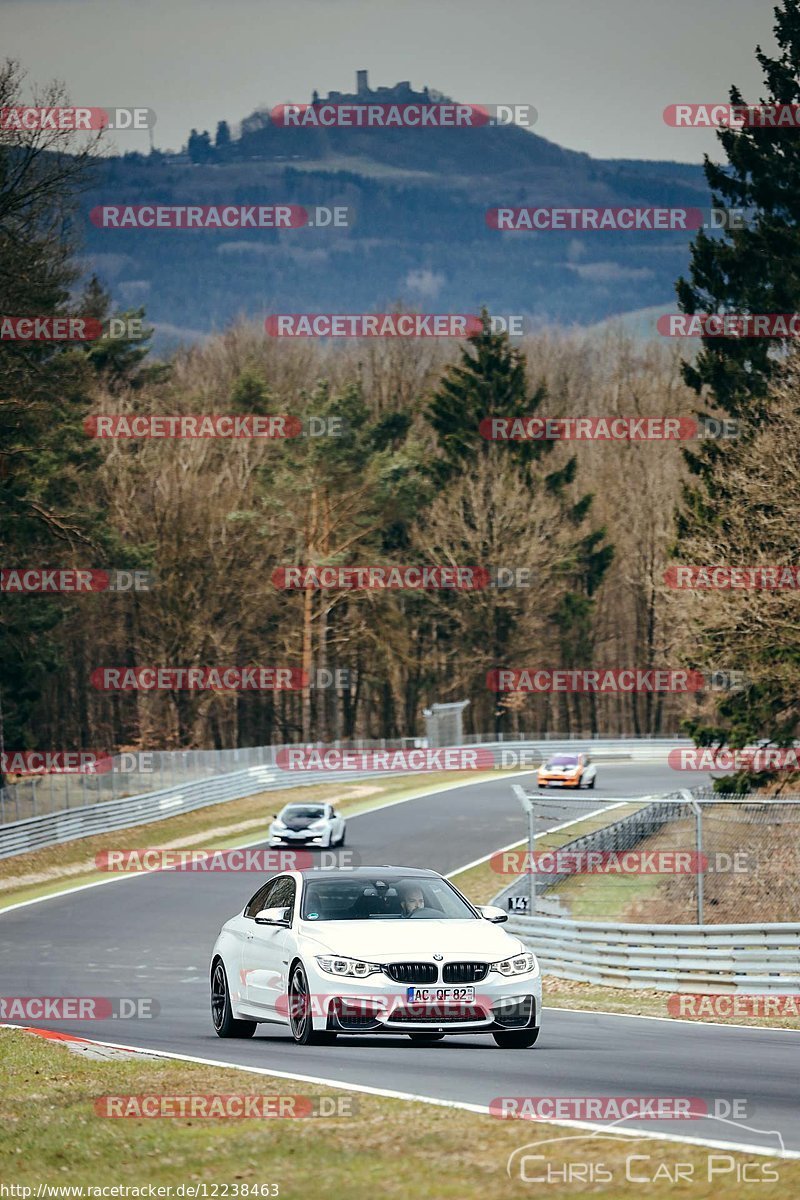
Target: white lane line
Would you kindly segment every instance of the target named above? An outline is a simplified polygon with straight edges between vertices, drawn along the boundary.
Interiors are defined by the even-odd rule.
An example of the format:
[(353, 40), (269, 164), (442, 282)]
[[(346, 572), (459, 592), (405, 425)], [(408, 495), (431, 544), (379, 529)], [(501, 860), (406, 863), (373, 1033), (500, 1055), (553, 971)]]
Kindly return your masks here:
[(19, 902), (0, 908), (0, 918), (8, 913), (47, 901), (60, 898), (94, 888), (114, 883), (120, 883), (127, 880), (146, 877), (153, 872), (142, 872), (115, 876), (85, 884), (68, 887), (53, 893)]
[(675, 1022), (689, 1025), (700, 1028), (712, 1027), (716, 1028), (748, 1030), (752, 1032), (761, 1031), (795, 1034), (800, 1034), (800, 1028), (786, 1028), (775, 1026), (749, 1025), (737, 1023), (705, 1020), (694, 1020), (689, 1018), (613, 1012), (605, 1010), (589, 1009), (577, 1009), (566, 1007), (551, 1006), (543, 1004), (542, 1008), (554, 1013), (563, 1012), (579, 1013), (583, 1015), (597, 1015), (647, 1020)]
[[(159, 1058), (197, 1063), (327, 1086), (341, 1090), (436, 1106), (453, 1108), (491, 1116), (489, 1107), (468, 1103), (335, 1080), (329, 1078), (258, 1067), (116, 1043), (96, 1040), (97, 1045), (134, 1052), (141, 1051)], [(774, 1151), (744, 1143), (676, 1135), (626, 1128), (625, 1137), (665, 1141), (781, 1158), (800, 1159), (800, 1151)], [(585, 1015), (607, 1015), (625, 1018), (670, 1021), (695, 1025), (710, 1025), (721, 1028), (771, 1029), (775, 1027), (729, 1025), (717, 1022), (694, 1022), (672, 1017), (652, 1017), (642, 1014), (609, 1013), (601, 1010), (552, 1009), (546, 1006), (551, 1012), (573, 1012)], [(602, 807), (542, 832), (556, 832), (594, 816), (635, 801), (637, 796)], [(613, 1135), (608, 1126), (596, 1123), (565, 1119), (551, 1124)], [(451, 872), (448, 878), (486, 861), (500, 851), (496, 850), (482, 858)], [(475, 785), (454, 784), (425, 794), (432, 795), (458, 787)], [(389, 807), (421, 797), (411, 796), (378, 807)], [(507, 850), (524, 843), (516, 842), (502, 849)], [(776, 1029), (777, 1032), (800, 1032), (795, 1030)], [(85, 888), (73, 888), (66, 891), (77, 891)], [(6, 1023), (5, 1027), (22, 1028)], [(370, 809), (356, 815), (367, 815)], [(30, 901), (13, 907), (24, 907)], [(84, 887), (100, 886), (92, 883)], [(263, 839), (250, 844), (258, 845)], [(531, 774), (527, 771), (514, 774)]]
[[(705, 1021), (699, 1022), (677, 1017), (621, 1013), (592, 1009), (575, 1009), (564, 1007), (553, 1007), (543, 1004), (543, 1009), (552, 1012), (571, 1012), (583, 1015), (600, 1015), (631, 1019), (658, 1020), (698, 1026), (706, 1026), (752, 1030), (765, 1030), (782, 1033), (798, 1033), (800, 1030), (768, 1026)], [(140, 872), (64, 889), (59, 892), (14, 904), (0, 910), (0, 917), (6, 913), (42, 902), (115, 882), (148, 877), (152, 872)], [(432, 792), (425, 792), (406, 797), (359, 812), (349, 819), (353, 820), (362, 815), (368, 815), (382, 808), (392, 807), (428, 795), (432, 796), (463, 786), (479, 786), (475, 784), (451, 784)], [(632, 797), (603, 807), (541, 832), (546, 833), (558, 832), (574, 824), (635, 801), (642, 798)], [(481, 865), (498, 853), (502, 853), (524, 844), (527, 839), (522, 840), (495, 850), (479, 859), (458, 868), (445, 877), (451, 878), (475, 866)], [(242, 849), (261, 844), (265, 840), (261, 838), (256, 841), (237, 848)], [(532, 772), (524, 771), (511, 774), (529, 774)]]
[[(481, 1115), (492, 1116), (489, 1106), (413, 1093), (338, 1080), (308, 1074), (254, 1066), (107, 1041), (91, 1039), (98, 1045), (114, 1049), (144, 1053), (160, 1058), (228, 1069), (325, 1086), (345, 1091), (472, 1112)], [(664, 1141), (760, 1155), (775, 1158), (800, 1159), (800, 1151), (773, 1150), (760, 1146), (722, 1140), (682, 1136), (625, 1127), (625, 1137)], [(614, 1127), (593, 1122), (565, 1119), (556, 1122), (528, 1121), (547, 1128), (553, 1125), (588, 1130), (613, 1137), (620, 1135)], [(4, 1023), (2, 1027), (23, 1029), (27, 1027)]]
[[(112, 883), (119, 883), (139, 878), (147, 878), (156, 872), (142, 871), (143, 872), (123, 873), (89, 883), (66, 887), (56, 892), (8, 905), (0, 908), (0, 918), (6, 914), (23, 908)], [(495, 781), (490, 775), (472, 783), (462, 781), (434, 788), (425, 788), (406, 796), (383, 802), (378, 801), (373, 805), (346, 818), (348, 822), (356, 820), (360, 817), (427, 797), (433, 797), (463, 787), (475, 787)], [(252, 841), (241, 844), (230, 849), (246, 849), (261, 845), (268, 840), (269, 821), (265, 819), (265, 831), (263, 835)], [(532, 774), (531, 769), (521, 771), (509, 772), (503, 776), (503, 780)], [(134, 826), (119, 831), (121, 833), (138, 828)]]
[[(723, 1022), (697, 1021), (686, 1018), (612, 1012), (607, 1010), (587, 1009), (576, 1009), (543, 1004), (542, 1008), (552, 1012), (571, 1012), (586, 1015), (600, 1015), (618, 1017), (626, 1019), (638, 1019), (676, 1022), (694, 1026), (706, 1026), (752, 1030), (766, 1030), (783, 1033), (800, 1033), (800, 1029), (790, 1029), (773, 1026), (751, 1025)], [(628, 804), (638, 799), (647, 801), (648, 797), (640, 798), (633, 797), (595, 810), (557, 826), (540, 831), (541, 834), (558, 832), (589, 818)], [(527, 838), (498, 849), (449, 873), (445, 878), (453, 878), (463, 872), (488, 861), (497, 854), (509, 851), (527, 843)]]
[[(537, 832), (537, 836), (557, 832), (596, 816), (633, 802), (645, 801), (649, 798), (632, 797), (625, 800), (608, 804), (563, 823)], [(467, 870), (487, 862), (497, 854), (506, 852), (526, 843), (527, 837), (506, 846), (496, 849), (476, 860), (458, 868), (444, 876), (449, 879)]]

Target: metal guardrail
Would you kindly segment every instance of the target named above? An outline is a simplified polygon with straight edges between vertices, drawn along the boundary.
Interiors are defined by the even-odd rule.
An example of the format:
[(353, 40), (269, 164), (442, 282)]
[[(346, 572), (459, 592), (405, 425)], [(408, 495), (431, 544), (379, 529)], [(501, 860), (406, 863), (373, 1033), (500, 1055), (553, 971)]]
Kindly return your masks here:
[[(77, 839), (158, 821), (222, 802), (244, 798), (257, 793), (327, 784), (331, 787), (406, 773), (377, 770), (346, 771), (288, 770), (274, 765), (275, 754), (279, 747), (252, 748), (251, 753), (270, 760), (252, 765), (245, 769), (197, 778), (191, 776), (203, 768), (202, 761), (189, 763), (184, 780), (166, 788), (74, 807), (68, 807), (0, 825), (0, 859)], [(507, 746), (500, 751), (496, 745), (484, 748), (495, 750), (495, 761), (501, 766)], [(630, 757), (631, 753), (608, 746), (609, 757)], [(532, 743), (515, 743), (517, 750), (536, 750)], [(423, 785), (428, 777), (421, 771), (413, 776)], [(380, 742), (357, 749), (384, 749)], [(214, 752), (195, 752), (206, 757)], [(227, 756), (233, 752), (218, 752)]]
[(751, 992), (794, 993), (800, 991), (800, 924), (732, 925), (632, 925), (574, 921), (570, 919), (511, 915), (505, 929), (519, 937), (539, 958), (543, 971), (568, 979), (625, 988), (647, 988), (677, 992)]
[[(247, 751), (195, 752), (174, 752), (186, 762), (184, 779), (164, 788), (72, 807), (66, 802), (54, 811), (0, 824), (0, 859), (31, 850), (126, 827), (148, 823), (228, 800), (243, 798), (258, 792), (316, 785), (352, 782), (398, 774), (383, 770), (341, 771), (298, 771), (283, 769), (274, 765), (278, 747), (262, 747)], [(647, 739), (640, 742), (581, 742), (547, 743), (546, 754), (558, 752), (560, 748), (590, 746), (594, 758), (609, 761), (653, 757), (654, 740)], [(481, 743), (481, 748), (492, 750), (496, 766), (509, 768), (519, 762), (523, 769), (544, 756), (538, 741)], [(260, 760), (245, 769), (209, 775), (215, 752), (229, 762), (232, 754), (248, 753)], [(658, 744), (660, 754), (690, 742), (666, 740)], [(385, 750), (384, 744), (376, 743), (371, 746), (340, 748)], [(199, 762), (185, 758), (189, 753), (203, 757)], [(424, 783), (427, 775), (422, 771), (417, 777)], [(77, 777), (61, 776), (65, 781)]]
[[(671, 991), (760, 992), (800, 992), (800, 924), (730, 925), (629, 925), (512, 914), (506, 927), (536, 952), (545, 971), (568, 979), (627, 988), (642, 987)], [(0, 826), (0, 858), (83, 837), (157, 821), (215, 804), (273, 790), (331, 783), (339, 784), (386, 776), (385, 771), (302, 772), (285, 771), (268, 763), (185, 783), (157, 791), (47, 814)], [(598, 834), (609, 836), (615, 828), (618, 847), (620, 834), (635, 844), (663, 817), (651, 809), (666, 810), (667, 805), (652, 805), (575, 842), (596, 847)], [(652, 742), (592, 744), (596, 757), (603, 744), (609, 757), (645, 757), (652, 754)], [(663, 750), (685, 743), (662, 743)]]
[[(511, 909), (507, 927), (537, 954), (544, 971), (565, 979), (624, 988), (646, 988), (676, 992), (721, 992), (792, 993), (800, 991), (800, 924), (787, 923), (705, 924), (698, 914), (698, 924), (621, 923), (576, 918), (558, 911), (558, 902), (545, 894), (570, 876), (550, 873), (543, 878), (524, 876), (514, 880), (493, 899), (495, 904)], [(747, 796), (723, 798), (704, 787), (665, 796), (641, 797), (642, 807), (615, 821), (609, 813), (609, 823), (561, 845), (561, 852), (601, 851), (624, 852), (658, 833), (666, 825), (706, 809), (712, 814), (737, 808), (747, 814), (761, 811), (772, 825), (786, 823), (786, 838), (795, 837), (798, 796), (762, 799)], [(533, 907), (530, 890), (533, 877), (537, 912), (524, 912)], [(791, 822), (785, 810), (791, 807)]]
[[(0, 825), (51, 812), (64, 811), (140, 795), (255, 767), (274, 766), (280, 751), (293, 746), (271, 745), (220, 750), (145, 751), (119, 754), (105, 760), (104, 768), (93, 773), (67, 774), (46, 774), (28, 777), (0, 789)], [(495, 739), (493, 734), (468, 736), (462, 746), (494, 748), (499, 763), (510, 762), (526, 753), (549, 754), (565, 750), (590, 749), (597, 758), (626, 757), (628, 753), (659, 754), (673, 748), (692, 745), (689, 741), (666, 739), (586, 739), (550, 734), (538, 738), (528, 735)], [(326, 748), (360, 751), (424, 748), (428, 745), (424, 738), (403, 738), (392, 744), (383, 740), (330, 743)], [(323, 748), (323, 743), (304, 744), (306, 749)]]
[[(576, 853), (586, 851), (613, 851), (621, 853), (636, 846), (643, 840), (656, 834), (668, 823), (684, 818), (692, 810), (678, 799), (673, 803), (656, 802), (645, 804), (636, 811), (591, 832), (564, 843), (559, 849), (565, 853)], [(512, 898), (528, 896), (529, 883), (525, 875), (515, 879), (493, 899), (492, 903), (505, 908), (512, 908)], [(572, 877), (566, 873), (549, 873), (545, 876), (536, 878), (535, 883), (537, 898), (556, 887), (560, 883)], [(629, 803), (634, 804), (650, 797), (629, 797)]]
[[(331, 782), (331, 775), (318, 771), (288, 772), (269, 766), (257, 767), (180, 785), (159, 791), (34, 817), (0, 826), (0, 859), (73, 840), (166, 819), (212, 805), (270, 791), (312, 786)], [(335, 784), (357, 782), (386, 775), (385, 771), (365, 772), (336, 772)], [(265, 837), (269, 814), (265, 813)]]
[(556, 731), (548, 731), (537, 734), (519, 733), (502, 734), (486, 733), (464, 735), (463, 745), (478, 744), (513, 744), (519, 741), (541, 742), (547, 744), (549, 749), (556, 748), (551, 744), (562, 742), (574, 747), (577, 742), (584, 742), (588, 745), (594, 745), (605, 742), (647, 742), (657, 744), (674, 744), (691, 746), (695, 745), (679, 734), (642, 734), (631, 732), (612, 734), (594, 733), (587, 731), (568, 733)]

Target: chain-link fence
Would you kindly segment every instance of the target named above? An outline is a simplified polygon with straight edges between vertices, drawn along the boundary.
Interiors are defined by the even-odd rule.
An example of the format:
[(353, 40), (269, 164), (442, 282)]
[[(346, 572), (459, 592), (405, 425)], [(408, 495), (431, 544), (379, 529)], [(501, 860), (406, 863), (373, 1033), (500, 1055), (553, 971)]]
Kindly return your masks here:
[(584, 800), (576, 800), (575, 816), (564, 822), (565, 797), (526, 793), (517, 788), (519, 798), (528, 809), (533, 829), (533, 852), (524, 848), (496, 855), (493, 864), (506, 884), (497, 901), (513, 912), (530, 913), (534, 896), (536, 914), (575, 920), (650, 925), (797, 922), (800, 918), (800, 796), (760, 797), (752, 796), (732, 797), (701, 790), (639, 800), (620, 800), (601, 812), (585, 816)]
[(47, 773), (21, 778), (0, 789), (0, 824), (54, 812), (63, 811), (172, 787), (253, 766), (268, 765), (274, 761), (272, 747), (211, 751), (202, 750), (134, 752), (124, 753), (100, 760), (96, 770), (90, 768), (72, 773)]
[[(9, 781), (6, 787), (0, 789), (0, 824), (73, 809), (175, 787), (250, 768), (275, 765), (278, 752), (287, 747), (271, 746), (216, 750), (130, 751), (100, 759), (97, 766), (70, 773), (49, 772)], [(345, 744), (351, 749), (386, 749), (387, 742), (360, 740)], [(392, 745), (411, 747), (422, 743), (423, 739), (402, 739)], [(336, 748), (346, 743), (331, 743)], [(315, 747), (329, 745), (318, 742)]]
[[(250, 768), (275, 765), (278, 753), (289, 746), (269, 746), (214, 750), (138, 751), (122, 752), (101, 760), (97, 769), (65, 774), (51, 773), (9, 779), (6, 788), (0, 788), (0, 824), (148, 793)], [(590, 739), (595, 746), (597, 739), (550, 733), (541, 735), (521, 734), (504, 738), (490, 733), (469, 735), (451, 742), (442, 728), (434, 741), (424, 737), (392, 739), (359, 739), (327, 743), (317, 742), (304, 744), (308, 748), (327, 747), (358, 750), (407, 749), (451, 744), (509, 746), (509, 761), (514, 748), (546, 741), (549, 747), (558, 743)], [(635, 743), (665, 749), (680, 744), (691, 745), (687, 740), (636, 738)], [(610, 746), (625, 747), (620, 739), (606, 739)], [(448, 731), (454, 736), (458, 729)]]

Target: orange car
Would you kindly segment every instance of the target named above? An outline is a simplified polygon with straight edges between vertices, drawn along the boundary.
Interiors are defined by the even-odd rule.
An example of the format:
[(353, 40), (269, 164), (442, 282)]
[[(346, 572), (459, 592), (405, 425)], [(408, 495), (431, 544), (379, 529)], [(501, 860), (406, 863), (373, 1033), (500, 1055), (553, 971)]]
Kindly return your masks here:
[(552, 786), (578, 788), (585, 787), (593, 790), (596, 779), (596, 768), (587, 754), (579, 753), (559, 753), (552, 756), (539, 768), (537, 777), (538, 787), (543, 788)]

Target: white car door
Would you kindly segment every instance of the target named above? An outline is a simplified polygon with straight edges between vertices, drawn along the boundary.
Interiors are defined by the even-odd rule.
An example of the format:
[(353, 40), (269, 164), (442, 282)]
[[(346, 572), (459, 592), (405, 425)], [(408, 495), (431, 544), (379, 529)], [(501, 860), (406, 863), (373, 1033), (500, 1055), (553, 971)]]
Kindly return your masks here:
[(345, 824), (344, 820), (338, 813), (332, 805), (329, 809), (331, 818), (331, 845), (334, 846), (340, 842), (344, 831)]
[[(288, 989), (288, 969), (293, 936), (291, 929), (282, 926), (257, 924), (254, 911), (248, 923), (250, 927), (245, 935), (242, 966), (245, 1003), (249, 1009), (268, 1015), (286, 1017), (285, 1000)], [(279, 876), (260, 896), (258, 911), (268, 908), (290, 908), (293, 921), (296, 895), (295, 880), (290, 876)], [(249, 904), (246, 914), (252, 911)], [(285, 998), (279, 1006), (280, 997)]]

